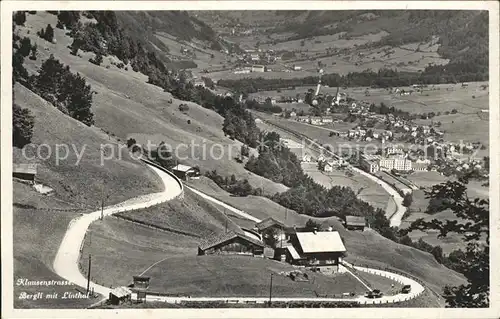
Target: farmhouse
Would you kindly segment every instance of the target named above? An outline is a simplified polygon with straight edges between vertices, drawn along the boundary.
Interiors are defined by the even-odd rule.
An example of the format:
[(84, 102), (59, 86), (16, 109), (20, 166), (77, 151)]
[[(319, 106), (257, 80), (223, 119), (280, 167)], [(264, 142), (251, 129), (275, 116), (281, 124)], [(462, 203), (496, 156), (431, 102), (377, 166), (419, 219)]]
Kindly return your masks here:
[(301, 265), (311, 267), (316, 267), (322, 272), (337, 272), (339, 263), (346, 252), (346, 249), (342, 240), (338, 232), (334, 231), (326, 231), (324, 232), (297, 232), (291, 235), (290, 240), (291, 245), (286, 247), (286, 261), (292, 264)]
[(366, 221), (364, 217), (356, 216), (346, 216), (345, 219), (345, 225), (346, 229), (351, 230), (359, 230), (363, 231), (366, 225)]
[(37, 164), (13, 164), (13, 177), (27, 181), (32, 182), (34, 182), (37, 171)]
[(228, 231), (230, 232), (219, 234), (205, 239), (198, 245), (198, 255), (223, 254), (234, 254), (243, 255), (262, 256), (264, 251), (264, 245), (262, 242), (245, 235), (241, 233), (237, 233), (233, 231)]
[(200, 172), (198, 168), (185, 165), (181, 164), (179, 164), (173, 168), (172, 169), (173, 173), (179, 178), (183, 180), (196, 179), (200, 178)]

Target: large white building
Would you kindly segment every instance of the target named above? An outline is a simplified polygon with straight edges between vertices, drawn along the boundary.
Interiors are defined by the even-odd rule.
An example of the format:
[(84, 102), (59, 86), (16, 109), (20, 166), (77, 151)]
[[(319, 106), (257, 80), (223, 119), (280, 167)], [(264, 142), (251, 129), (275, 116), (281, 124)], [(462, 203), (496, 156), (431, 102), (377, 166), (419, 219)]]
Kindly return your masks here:
[(253, 65), (251, 69), (252, 72), (265, 72), (265, 66), (261, 65)]
[(408, 171), (412, 170), (412, 161), (406, 158), (399, 156), (383, 157), (379, 155), (370, 155), (364, 154), (361, 159), (361, 164), (362, 168), (371, 173), (374, 173), (380, 170), (385, 171), (395, 170), (404, 171)]

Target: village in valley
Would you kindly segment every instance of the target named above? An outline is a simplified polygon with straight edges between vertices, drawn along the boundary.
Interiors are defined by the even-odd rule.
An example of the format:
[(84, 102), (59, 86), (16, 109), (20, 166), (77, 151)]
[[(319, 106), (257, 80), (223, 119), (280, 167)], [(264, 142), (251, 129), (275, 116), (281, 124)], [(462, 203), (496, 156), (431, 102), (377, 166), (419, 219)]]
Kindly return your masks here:
[(13, 11), (13, 185), (14, 283), (13, 297), (15, 309), (236, 308), (330, 308), (393, 307), (408, 308), (483, 307), (489, 306), (489, 266), (475, 267), (489, 257), (489, 183), (490, 179), (488, 31), (488, 11), (376, 10), (296, 11), (199, 11)]

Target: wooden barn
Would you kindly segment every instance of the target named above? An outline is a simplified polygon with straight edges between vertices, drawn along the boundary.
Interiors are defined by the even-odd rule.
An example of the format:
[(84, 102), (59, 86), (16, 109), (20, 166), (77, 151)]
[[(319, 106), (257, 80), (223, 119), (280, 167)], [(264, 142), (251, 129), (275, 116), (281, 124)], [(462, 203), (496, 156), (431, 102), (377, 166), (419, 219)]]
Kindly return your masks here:
[(292, 264), (319, 268), (320, 271), (329, 272), (334, 272), (338, 271), (338, 266), (341, 259), (346, 253), (346, 249), (342, 240), (338, 232), (334, 231), (325, 231), (323, 232), (298, 232), (291, 236), (290, 243), (286, 248), (286, 261)]
[(126, 302), (131, 301), (131, 294), (132, 294), (131, 290), (125, 287), (118, 287), (114, 289), (109, 293), (109, 299), (110, 303), (114, 305), (118, 305)]
[(216, 235), (203, 240), (198, 247), (198, 255), (221, 254), (236, 254), (258, 256), (262, 256), (264, 252), (264, 244), (261, 242), (242, 233), (237, 233), (233, 231), (229, 231), (229, 232)]
[(346, 216), (345, 219), (345, 228), (349, 230), (359, 230), (363, 231), (365, 229), (366, 225), (366, 221), (364, 217), (356, 216)]
[(200, 171), (198, 168), (185, 165), (181, 164), (178, 164), (178, 165), (172, 168), (172, 172), (179, 178), (186, 181), (190, 179), (198, 179), (200, 176)]
[(13, 164), (13, 177), (16, 178), (27, 181), (32, 182), (34, 182), (36, 174), (37, 174), (37, 164)]

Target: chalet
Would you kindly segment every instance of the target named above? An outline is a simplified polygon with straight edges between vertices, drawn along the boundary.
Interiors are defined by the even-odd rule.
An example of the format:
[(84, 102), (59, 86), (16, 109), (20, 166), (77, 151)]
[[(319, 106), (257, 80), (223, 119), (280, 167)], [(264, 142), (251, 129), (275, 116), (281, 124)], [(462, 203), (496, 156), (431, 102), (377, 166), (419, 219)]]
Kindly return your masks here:
[(290, 114), (290, 117), (296, 117), (297, 115), (298, 114), (294, 111), (290, 112), (289, 116)]
[(200, 172), (198, 168), (185, 165), (181, 164), (179, 164), (173, 168), (172, 169), (173, 173), (179, 178), (183, 180), (196, 179), (200, 178)]
[(256, 256), (262, 256), (264, 251), (264, 244), (260, 241), (250, 237), (242, 233), (237, 233), (233, 231), (228, 231), (230, 232), (219, 234), (205, 239), (198, 245), (198, 255), (225, 254), (249, 255)]
[(346, 216), (345, 219), (345, 225), (346, 229), (351, 230), (359, 230), (363, 231), (366, 225), (366, 221), (364, 217), (356, 216)]
[(131, 296), (132, 294), (131, 290), (125, 287), (118, 287), (114, 289), (109, 293), (109, 299), (110, 303), (114, 305), (118, 305), (127, 302), (131, 300)]
[(27, 181), (34, 183), (35, 177), (37, 173), (37, 164), (13, 164), (13, 177), (16, 178)]
[(277, 220), (271, 217), (270, 217), (263, 220), (255, 225), (255, 229), (260, 233), (262, 233), (270, 229), (282, 230), (286, 228), (284, 224)]
[(334, 231), (326, 231), (322, 232), (297, 232), (290, 237), (290, 245), (286, 247), (286, 261), (292, 264), (301, 265), (309, 267), (314, 267), (318, 269), (322, 272), (327, 272), (329, 273), (338, 271), (338, 266), (342, 257), (346, 254), (346, 249), (342, 240), (338, 232)]
[(145, 290), (149, 288), (150, 278), (151, 277), (145, 276), (133, 276), (133, 288), (136, 289), (141, 289)]
[(294, 71), (299, 71), (303, 68), (300, 66), (294, 65), (293, 68)]

